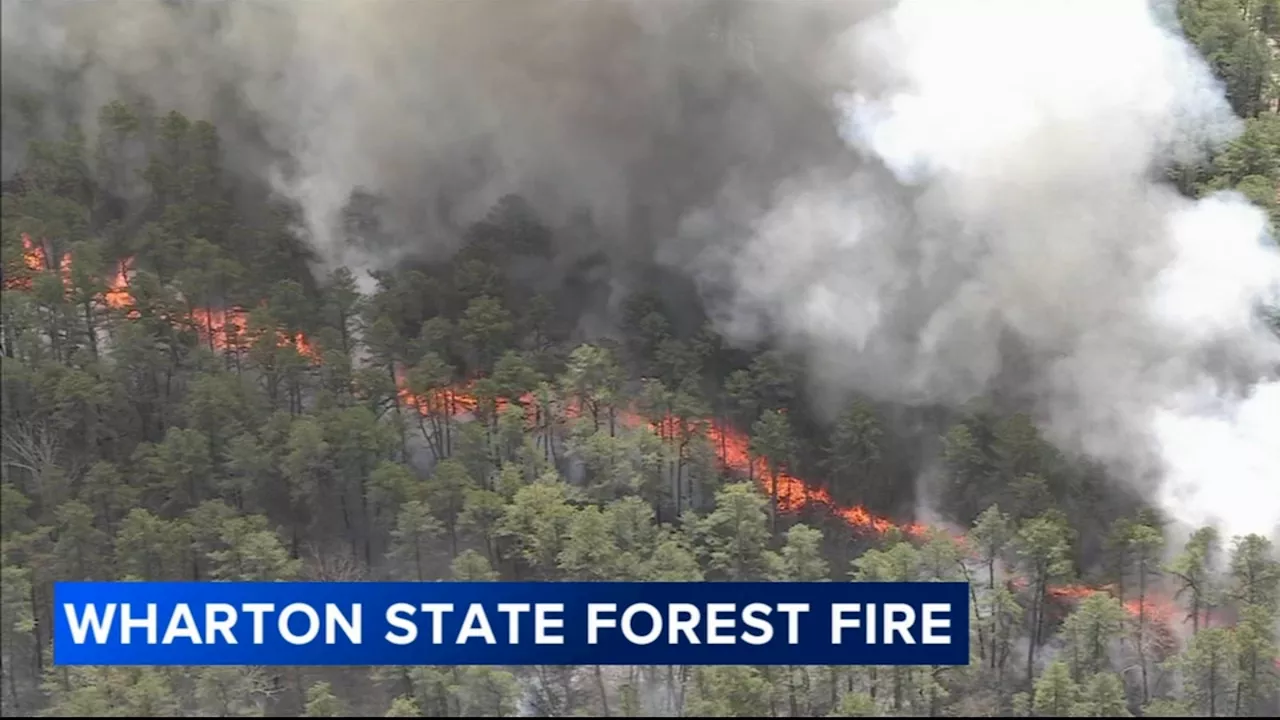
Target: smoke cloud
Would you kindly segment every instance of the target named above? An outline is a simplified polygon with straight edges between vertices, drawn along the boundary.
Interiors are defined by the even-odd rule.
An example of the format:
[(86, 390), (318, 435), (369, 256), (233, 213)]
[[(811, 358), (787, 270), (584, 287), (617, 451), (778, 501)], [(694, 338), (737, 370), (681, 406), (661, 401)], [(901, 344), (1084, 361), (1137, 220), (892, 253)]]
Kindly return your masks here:
[[(729, 327), (750, 338), (767, 326), (807, 353), (820, 380), (894, 400), (962, 403), (1013, 380), (1056, 445), (1106, 461), (1121, 478), (1164, 477), (1160, 499), (1183, 522), (1221, 521), (1228, 532), (1273, 532), (1280, 517), (1280, 387), (1275, 381), (1280, 342), (1258, 314), (1259, 304), (1280, 299), (1280, 258), (1262, 212), (1234, 193), (1189, 201), (1157, 179), (1163, 168), (1230, 139), (1240, 129), (1214, 79), (1180, 35), (1143, 0), (944, 1), (907, 0), (851, 29), (835, 52), (847, 61), (848, 90), (840, 94), (837, 116), (849, 144), (879, 161), (880, 167), (858, 167), (845, 176), (805, 178), (781, 187), (768, 211), (747, 221), (750, 229), (733, 252), (702, 255), (711, 275), (733, 288), (733, 301), (723, 308)], [(1006, 367), (1011, 357), (1021, 357), (1020, 373)]]
[(151, 97), (162, 112), (172, 108), (217, 122), (236, 168), (270, 180), (275, 191), (300, 203), (311, 242), (329, 265), (388, 266), (400, 258), (389, 252), (371, 258), (349, 248), (340, 230), (340, 212), (354, 186), (382, 195), (382, 225), (396, 239), (390, 250), (425, 252), (456, 248), (458, 229), (481, 216), (501, 195), (517, 191), (554, 223), (588, 210), (612, 257), (636, 259), (651, 256), (652, 238), (669, 235), (688, 206), (711, 199), (732, 174), (760, 188), (844, 148), (826, 110), (833, 84), (814, 74), (823, 45), (869, 2), (785, 8), (777, 3), (730, 2), (546, 1), (349, 0), (317, 3), (106, 1), (94, 2), (4, 3), (4, 66), (6, 95), (28, 87), (63, 100), (62, 116), (90, 128), (98, 106), (123, 95)]
[[(1280, 300), (1280, 260), (1261, 212), (1233, 193), (1190, 201), (1160, 180), (1163, 169), (1226, 142), (1241, 129), (1206, 67), (1181, 37), (1167, 5), (1138, 0), (927, 0), (823, 2), (462, 2), (189, 3), (137, 1), (3, 4), (4, 171), (10, 174), (26, 136), (64, 121), (89, 127), (98, 105), (121, 96), (142, 96), (219, 124), (232, 170), (264, 179), (303, 209), (304, 232), (327, 266), (386, 267), (408, 254), (445, 253), (456, 247), (459, 230), (507, 192), (519, 192), (554, 225), (589, 212), (595, 233), (558, 235), (561, 255), (603, 252), (622, 283), (634, 264), (656, 262), (689, 274), (723, 332), (737, 342), (775, 341), (801, 352), (821, 399), (856, 392), (895, 402), (960, 405), (997, 389), (1019, 397), (1058, 446), (1096, 458), (1153, 493), (1180, 521), (1220, 521), (1228, 532), (1272, 532), (1280, 520), (1280, 342), (1258, 316), (1258, 304)], [(356, 186), (382, 195), (381, 220), (394, 242), (376, 255), (350, 245), (341, 230), (340, 211)], [(15, 97), (32, 90), (60, 100), (35, 124), (11, 123)]]

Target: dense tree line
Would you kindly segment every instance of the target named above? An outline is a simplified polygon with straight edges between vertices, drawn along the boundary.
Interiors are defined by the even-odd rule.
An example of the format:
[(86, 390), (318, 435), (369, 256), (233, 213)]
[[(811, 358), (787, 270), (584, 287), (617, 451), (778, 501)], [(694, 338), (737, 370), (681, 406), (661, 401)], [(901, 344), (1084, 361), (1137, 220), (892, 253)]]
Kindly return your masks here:
[[(811, 420), (797, 363), (777, 349), (748, 353), (726, 347), (709, 324), (694, 328), (656, 293), (628, 298), (614, 339), (585, 341), (577, 332), (575, 291), (537, 292), (508, 270), (515, 258), (547, 258), (555, 233), (518, 197), (503, 198), (446, 261), (410, 262), (377, 274), (369, 290), (345, 267), (316, 280), (295, 209), (223, 169), (218, 129), (208, 123), (124, 100), (102, 107), (94, 134), (34, 143), (3, 197), (2, 405), (3, 473), (0, 489), (0, 700), (5, 713), (68, 715), (562, 715), (861, 716), (890, 715), (1079, 716), (1274, 715), (1280, 708), (1276, 628), (1280, 610), (1280, 563), (1264, 537), (1224, 538), (1205, 527), (1174, 549), (1160, 514), (1131, 498), (1116, 498), (1102, 470), (1050, 447), (1028, 417), (986, 405), (947, 418), (939, 435), (945, 475), (938, 490), (950, 523), (966, 528), (963, 546), (949, 532), (849, 523), (851, 506), (871, 517), (911, 521), (915, 468), (894, 408), (855, 398), (830, 426)], [(51, 668), (51, 582), (70, 579), (297, 580), (966, 580), (973, 588), (972, 661), (968, 667), (417, 667), (366, 669), (258, 668)], [(1221, 79), (1246, 131), (1203, 166), (1171, 170), (1171, 179), (1189, 195), (1234, 188), (1275, 214), (1280, 167), (1274, 44), (1280, 37), (1280, 4), (1273, 0), (1191, 0), (1178, 6), (1184, 27)], [(344, 217), (350, 243), (378, 246), (377, 197), (355, 192)]]

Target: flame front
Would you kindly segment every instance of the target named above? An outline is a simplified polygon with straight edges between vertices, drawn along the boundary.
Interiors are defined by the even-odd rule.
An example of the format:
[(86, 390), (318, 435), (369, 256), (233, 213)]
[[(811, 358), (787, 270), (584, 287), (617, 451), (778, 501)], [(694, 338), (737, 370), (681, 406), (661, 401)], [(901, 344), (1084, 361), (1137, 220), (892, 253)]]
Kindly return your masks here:
[(15, 277), (5, 279), (4, 288), (11, 290), (23, 290), (30, 291), (33, 287), (33, 278), (26, 275), (32, 275), (56, 269), (60, 275), (64, 286), (69, 288), (71, 284), (71, 255), (65, 252), (55, 269), (48, 261), (49, 253), (43, 243), (38, 243), (32, 240), (29, 234), (23, 232), (20, 236), (23, 250), (22, 255), (22, 261), (26, 274)]
[(415, 395), (411, 390), (405, 373), (397, 368), (396, 374), (397, 394), (401, 404), (408, 408), (415, 410), (425, 417), (446, 415), (456, 416), (474, 412), (478, 406), (478, 402), (467, 387), (459, 388), (448, 387), (430, 391)]
[[(247, 310), (237, 307), (227, 309), (209, 308), (195, 308), (187, 315), (173, 318), (173, 324), (194, 327), (214, 350), (225, 351), (242, 347), (239, 338), (248, 336)], [(125, 258), (119, 262), (116, 270), (106, 282), (106, 289), (98, 296), (103, 306), (123, 312), (132, 319), (139, 317), (136, 301), (130, 290), (130, 280), (133, 270), (133, 258)], [(21, 236), (23, 250), (22, 261), (26, 270), (32, 274), (53, 270), (48, 261), (48, 253), (43, 244), (34, 241), (24, 232)], [(292, 335), (277, 331), (277, 347), (294, 347), (300, 355), (314, 363), (320, 362), (320, 354), (303, 332)], [(70, 253), (64, 253), (57, 269), (67, 292), (72, 288), (71, 266), (73, 261)], [(24, 276), (5, 279), (5, 289), (30, 291), (33, 286), (32, 277)]]
[[(728, 470), (754, 478), (771, 495), (774, 479), (769, 459), (752, 453), (748, 436), (740, 431), (713, 420), (683, 419), (669, 416), (654, 422), (633, 411), (619, 409), (615, 415), (622, 425), (630, 427), (648, 426), (662, 437), (671, 437), (689, 429), (705, 438), (715, 450), (719, 463)], [(780, 469), (776, 475), (778, 508), (785, 512), (796, 512), (806, 507), (824, 506), (852, 527), (884, 534), (894, 530), (911, 537), (922, 538), (929, 534), (930, 528), (919, 523), (897, 524), (860, 506), (842, 507), (833, 500), (827, 490), (804, 481)], [(425, 415), (448, 414), (459, 415), (474, 412), (478, 404), (468, 385), (434, 391), (424, 396), (415, 396), (408, 387), (403, 372), (397, 372), (398, 392), (402, 404)], [(530, 393), (519, 399), (531, 423), (536, 412), (536, 400)], [(564, 409), (570, 417), (579, 416), (581, 409), (571, 405)], [(452, 413), (447, 412), (445, 398), (452, 398), (454, 409)], [(498, 399), (498, 411), (502, 410), (511, 401)]]
[[(728, 470), (754, 478), (766, 494), (771, 494), (774, 478), (769, 459), (750, 452), (749, 437), (745, 433), (712, 420), (685, 420), (669, 416), (657, 421), (648, 420), (636, 412), (620, 409), (615, 414), (624, 426), (635, 427), (647, 426), (664, 437), (670, 437), (688, 427), (707, 439), (714, 448), (719, 462)], [(870, 531), (882, 535), (895, 531), (912, 538), (923, 539), (936, 529), (920, 523), (899, 524), (871, 512), (863, 506), (842, 506), (835, 502), (826, 489), (779, 470), (777, 477), (777, 502), (780, 511), (795, 512), (807, 507), (823, 506), (855, 530)], [(416, 396), (409, 389), (403, 373), (397, 372), (398, 395), (402, 403), (424, 415), (444, 415), (459, 416), (474, 412), (479, 405), (470, 384), (436, 390), (424, 396)], [(1169, 626), (1181, 611), (1176, 604), (1162, 597), (1149, 595), (1141, 605), (1136, 598), (1127, 600), (1122, 605), (1133, 618), (1141, 617), (1154, 626)], [(1065, 601), (1078, 602), (1100, 592), (1115, 593), (1115, 587), (1108, 585), (1097, 587), (1074, 584), (1047, 588), (1047, 595)], [(536, 414), (536, 399), (527, 393), (518, 403), (525, 408), (528, 420), (532, 422)], [(966, 542), (964, 536), (944, 532), (944, 536), (963, 546)], [(565, 409), (569, 417), (580, 415), (580, 408), (571, 405)], [(1016, 577), (1011, 584), (1024, 590), (1028, 583)], [(508, 406), (509, 400), (498, 399), (498, 410)]]
[[(241, 349), (256, 341), (249, 332), (248, 311), (240, 306), (229, 308), (196, 308), (183, 320), (195, 327), (201, 336), (208, 342), (213, 350), (224, 352)], [(291, 336), (282, 331), (276, 331), (276, 346), (281, 347), (292, 347), (303, 357), (314, 363), (319, 363), (322, 357), (303, 332), (299, 332)]]

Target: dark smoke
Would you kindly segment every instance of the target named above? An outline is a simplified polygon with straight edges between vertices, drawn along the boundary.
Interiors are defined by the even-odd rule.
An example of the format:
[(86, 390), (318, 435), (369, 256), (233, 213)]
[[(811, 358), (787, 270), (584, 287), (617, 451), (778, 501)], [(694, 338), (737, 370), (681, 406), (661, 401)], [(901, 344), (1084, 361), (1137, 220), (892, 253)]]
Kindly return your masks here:
[[(732, 185), (760, 202), (786, 176), (851, 155), (833, 119), (832, 100), (840, 79), (815, 73), (827, 48), (856, 16), (874, 7), (872, 3), (639, 2), (379, 0), (309, 3), (123, 1), (4, 3), (5, 174), (13, 172), (32, 129), (50, 132), (73, 123), (92, 133), (97, 108), (117, 97), (146, 97), (162, 112), (172, 108), (218, 125), (233, 168), (268, 180), (278, 192), (301, 203), (312, 242), (327, 263), (372, 267), (396, 262), (398, 251), (367, 258), (343, 245), (338, 216), (354, 187), (381, 195), (380, 218), (401, 253), (447, 250), (456, 245), (458, 230), (481, 216), (499, 197), (517, 191), (554, 225), (587, 211), (597, 229), (592, 252), (603, 242), (619, 269), (653, 257), (655, 242), (673, 236), (681, 218)], [(10, 122), (26, 94), (56, 99), (34, 123)]]

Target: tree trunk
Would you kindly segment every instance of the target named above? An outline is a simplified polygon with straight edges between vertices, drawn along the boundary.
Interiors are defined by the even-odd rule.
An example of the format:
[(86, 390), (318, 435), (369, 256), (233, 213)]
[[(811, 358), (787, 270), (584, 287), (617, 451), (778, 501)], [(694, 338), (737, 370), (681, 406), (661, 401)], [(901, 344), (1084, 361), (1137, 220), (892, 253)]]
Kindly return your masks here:
[(1150, 701), (1149, 682), (1145, 643), (1145, 629), (1146, 613), (1145, 600), (1146, 578), (1146, 562), (1145, 557), (1139, 564), (1138, 593), (1138, 601), (1139, 605), (1138, 612), (1138, 652), (1142, 681), (1143, 705)]
[(606, 687), (603, 676), (601, 665), (594, 665), (594, 673), (600, 696), (603, 717), (610, 717), (610, 713), (608, 704)]

